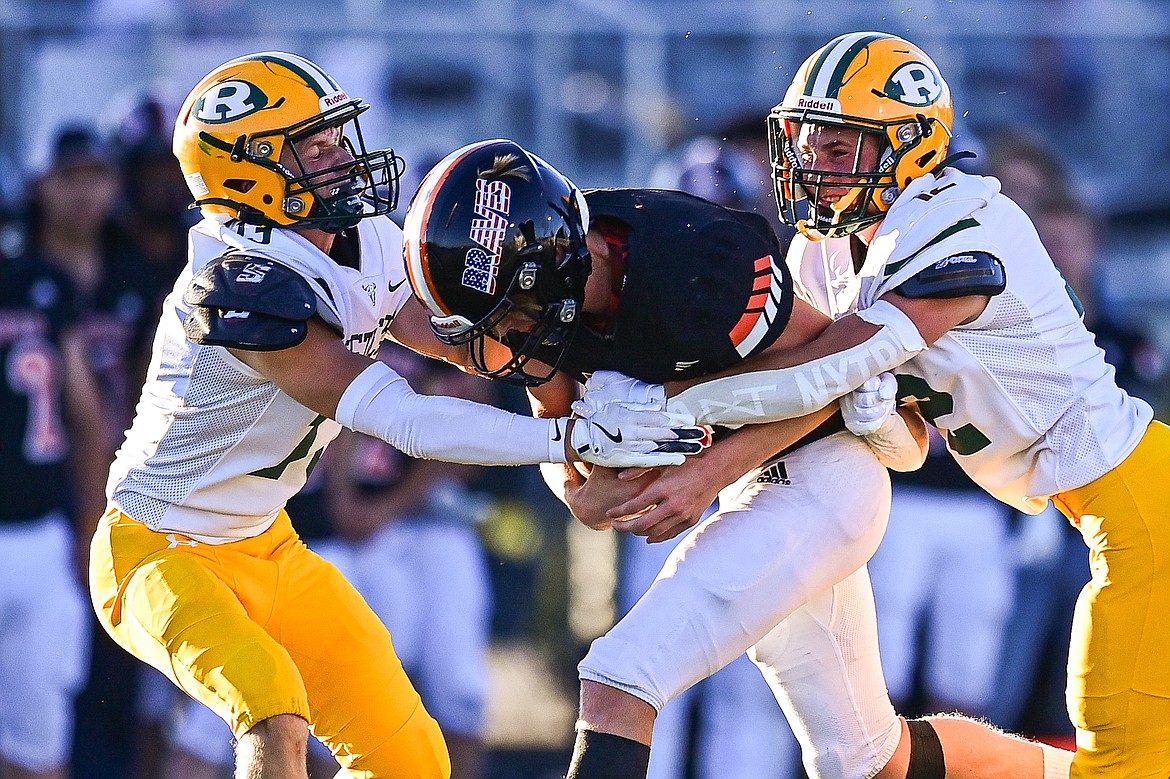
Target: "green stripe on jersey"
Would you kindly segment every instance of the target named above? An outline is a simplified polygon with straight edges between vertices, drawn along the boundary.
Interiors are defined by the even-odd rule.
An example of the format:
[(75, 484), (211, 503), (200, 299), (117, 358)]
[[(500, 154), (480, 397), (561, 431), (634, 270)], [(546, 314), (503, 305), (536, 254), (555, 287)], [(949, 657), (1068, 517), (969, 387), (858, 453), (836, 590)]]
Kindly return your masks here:
[(906, 258), (887, 264), (884, 269), (883, 274), (885, 278), (891, 277), (924, 251), (957, 233), (970, 228), (977, 227), (981, 224), (973, 218), (965, 218), (947, 228), (932, 239), (921, 248)]

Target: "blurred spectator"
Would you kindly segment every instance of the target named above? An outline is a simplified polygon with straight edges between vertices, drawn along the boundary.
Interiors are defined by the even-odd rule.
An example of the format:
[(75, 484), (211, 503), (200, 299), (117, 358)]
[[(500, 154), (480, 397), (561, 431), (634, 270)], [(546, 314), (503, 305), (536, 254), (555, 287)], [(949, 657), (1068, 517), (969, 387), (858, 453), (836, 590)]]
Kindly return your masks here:
[(171, 131), (177, 108), (172, 108), (155, 96), (141, 98), (122, 118), (114, 134), (114, 144), (121, 170), (124, 197), (118, 216), (119, 223), (145, 261), (140, 270), (159, 293), (159, 300), (150, 302), (153, 310), (161, 301), (161, 295), (168, 291), (184, 265), (186, 257), (187, 230), (199, 219), (199, 211), (190, 208), (192, 198), (177, 161), (171, 150)]
[(690, 140), (679, 149), (676, 156), (662, 162), (652, 173), (651, 185), (683, 190), (712, 201), (742, 210), (754, 210), (760, 202), (767, 199), (766, 179), (760, 179), (764, 169), (750, 157), (748, 153), (732, 144), (709, 136), (702, 136)]
[(49, 167), (31, 182), (27, 215), (29, 252), (68, 275), (77, 291), (82, 324), (91, 366), (99, 379), (105, 401), (111, 441), (119, 439), (132, 417), (134, 399), (141, 381), (140, 366), (156, 303), (160, 299), (160, 279), (151, 273), (132, 239), (114, 219), (122, 189), (114, 151), (96, 131), (86, 126), (68, 126), (57, 134)]
[(869, 564), (878, 614), (878, 632), (882, 664), (891, 698), (900, 714), (915, 716), (930, 712), (957, 711), (974, 716), (985, 715), (994, 695), (1004, 628), (1013, 601), (1013, 572), (1008, 552), (1008, 522), (1011, 510), (973, 483), (947, 452), (941, 437), (931, 427), (931, 449), (924, 467), (911, 473), (891, 473), (893, 488), (890, 518), (884, 539)]
[(1116, 370), (1118, 383), (1131, 394), (1145, 399), (1154, 405), (1156, 413), (1164, 412), (1165, 394), (1165, 361), (1163, 355), (1146, 332), (1133, 322), (1126, 320), (1117, 309), (1100, 305), (1098, 292), (1101, 282), (1099, 219), (1081, 203), (1071, 197), (1058, 196), (1040, 199), (1031, 214), (1040, 236), (1053, 261), (1077, 296), (1083, 308), (1086, 324), (1096, 337), (1097, 344), (1105, 351), (1106, 359)]
[(1041, 199), (1068, 198), (1069, 185), (1061, 162), (1052, 149), (1052, 144), (1033, 132), (1020, 128), (1002, 128), (991, 135), (986, 146), (985, 173), (999, 180), (1001, 184), (1001, 191), (1032, 217)]
[(711, 135), (697, 136), (685, 142), (659, 163), (651, 173), (649, 186), (682, 190), (730, 207), (758, 213), (768, 218), (783, 243), (791, 236), (793, 230), (780, 222), (773, 194), (766, 126), (761, 114), (755, 112), (732, 118), (717, 128)]
[[(114, 218), (121, 190), (116, 161), (107, 142), (89, 126), (66, 126), (55, 136), (48, 165), (30, 183), (26, 215), (27, 254), (34, 261), (51, 267), (68, 279), (75, 291), (79, 331), (84, 354), (100, 388), (100, 412), (90, 417), (87, 424), (101, 440), (91, 448), (103, 471), (112, 459), (116, 441), (129, 424), (140, 380), (157, 284), (144, 272), (142, 258)], [(75, 738), (75, 770), (77, 777), (100, 777), (125, 768), (133, 748), (133, 699), (139, 667), (100, 630), (93, 630), (91, 669), (87, 686), (78, 699)], [(99, 506), (79, 515), (79, 534), (84, 550), (103, 509)]]
[(85, 682), (91, 613), (83, 592), (89, 536), (81, 519), (96, 518), (102, 511), (107, 442), (102, 439), (97, 385), (87, 365), (72, 285), (67, 276), (31, 252), (14, 257), (0, 254), (0, 422), (5, 432), (0, 438), (0, 618), (0, 776), (60, 779), (70, 776), (69, 757), (74, 722), (73, 699)]

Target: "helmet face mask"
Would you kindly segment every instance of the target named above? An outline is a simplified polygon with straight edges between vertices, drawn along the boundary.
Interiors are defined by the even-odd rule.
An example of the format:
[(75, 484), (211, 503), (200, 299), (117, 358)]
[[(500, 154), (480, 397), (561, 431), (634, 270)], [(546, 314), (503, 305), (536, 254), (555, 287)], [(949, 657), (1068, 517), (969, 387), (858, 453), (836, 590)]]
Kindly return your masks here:
[[(546, 163), (509, 140), (477, 142), (454, 152), (428, 172), (408, 209), (404, 224), (408, 273), (415, 294), (430, 311), (432, 328), (441, 342), (468, 346), (475, 369), (487, 377), (527, 386), (536, 386), (552, 378), (579, 328), (590, 257), (584, 240), (588, 227), (588, 209), (577, 187)], [(510, 357), (501, 360), (489, 339), (505, 346)]]
[[(954, 113), (948, 88), (926, 53), (902, 39), (879, 33), (853, 33), (836, 39), (808, 58), (799, 71), (784, 99), (768, 116), (768, 131), (774, 190), (781, 219), (814, 240), (859, 232), (880, 221), (900, 193), (914, 178), (930, 173), (945, 164)], [(811, 127), (856, 137), (853, 167), (818, 167), (816, 150), (806, 143)], [(826, 190), (847, 188), (847, 192), (826, 198)]]
[[(785, 186), (776, 195), (785, 202), (789, 224), (795, 224), (803, 216), (810, 229), (825, 235), (845, 234), (863, 229), (881, 219), (884, 214), (874, 206), (874, 199), (883, 197), (887, 191), (896, 191), (892, 175), (888, 172), (889, 147), (878, 133), (835, 124), (826, 124), (807, 120), (799, 123), (788, 119), (776, 135), (788, 163), (782, 179), (775, 179), (776, 187)], [(835, 144), (843, 163), (833, 167), (820, 167), (809, 149)], [(800, 215), (796, 211), (797, 203), (803, 203), (804, 210)], [(781, 120), (770, 116), (770, 124)]]
[[(396, 207), (402, 160), (390, 150), (367, 151), (357, 117), (370, 107), (360, 100), (351, 98), (326, 74), (305, 58), (279, 52), (264, 52), (227, 62), (203, 79), (188, 96), (176, 122), (173, 149), (197, 204), (206, 212), (223, 213), (253, 224), (320, 229), (335, 233), (353, 226), (363, 217), (388, 213)], [(329, 168), (307, 171), (296, 152), (295, 142), (332, 127), (341, 128), (341, 143), (354, 159)], [(295, 172), (285, 163), (292, 159), (301, 170)]]
[[(366, 214), (368, 202), (371, 213), (386, 213), (396, 208), (399, 192), (399, 180), (403, 167), (401, 159), (389, 150), (367, 151), (356, 116), (369, 106), (359, 104), (339, 112), (340, 116), (323, 115), (305, 129), (288, 128), (286, 144), (301, 173), (296, 175), (285, 166), (286, 196), (283, 206), (286, 213), (298, 213), (304, 209), (304, 200), (313, 202), (308, 214), (300, 222), (331, 233), (354, 227)], [(297, 141), (333, 127), (341, 128), (339, 143), (355, 161), (309, 171), (297, 150)], [(354, 141), (345, 133), (346, 123), (352, 124)]]
[[(486, 377), (524, 386), (538, 386), (550, 380), (559, 367), (560, 360), (570, 346), (581, 322), (573, 299), (562, 299), (541, 307), (534, 296), (510, 292), (501, 299), (494, 311), (466, 334), (448, 342), (469, 344), (471, 358), (476, 371)], [(489, 353), (488, 338), (506, 346), (511, 357), (501, 362)], [(546, 363), (535, 358), (537, 351), (557, 356)]]

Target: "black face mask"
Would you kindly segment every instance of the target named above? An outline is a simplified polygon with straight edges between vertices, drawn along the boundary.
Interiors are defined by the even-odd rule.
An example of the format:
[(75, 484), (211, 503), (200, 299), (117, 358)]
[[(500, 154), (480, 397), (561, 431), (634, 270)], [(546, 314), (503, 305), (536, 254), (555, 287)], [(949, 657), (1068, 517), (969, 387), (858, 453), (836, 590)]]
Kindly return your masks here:
[[(299, 221), (299, 226), (316, 228), (330, 233), (338, 233), (356, 226), (361, 219), (375, 215), (389, 213), (397, 206), (399, 180), (404, 168), (403, 160), (391, 150), (367, 152), (358, 127), (354, 119), (356, 144), (347, 137), (342, 138), (341, 143), (350, 153), (354, 160), (289, 178), (286, 195), (292, 198), (313, 194), (314, 204), (308, 214)], [(304, 163), (298, 158), (297, 162), (303, 171)], [(293, 135), (288, 135), (288, 142), (292, 143)], [(304, 137), (303, 133), (295, 137)]]
[(359, 185), (355, 178), (338, 187), (336, 194), (329, 198), (317, 198), (309, 216), (313, 221), (313, 226), (326, 232), (336, 234), (355, 227), (364, 215), (363, 187)]

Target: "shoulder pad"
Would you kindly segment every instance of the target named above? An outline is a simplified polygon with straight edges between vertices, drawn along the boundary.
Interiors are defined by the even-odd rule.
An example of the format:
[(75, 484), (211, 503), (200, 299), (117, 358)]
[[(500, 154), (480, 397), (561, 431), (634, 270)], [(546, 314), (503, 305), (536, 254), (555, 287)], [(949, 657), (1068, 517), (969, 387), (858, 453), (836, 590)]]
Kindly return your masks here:
[(895, 289), (901, 295), (912, 298), (951, 298), (972, 295), (984, 295), (993, 296), (1002, 292), (1006, 285), (1006, 273), (1002, 262), (992, 254), (982, 251), (971, 251), (942, 258), (905, 281)]
[(260, 351), (284, 349), (299, 344), (307, 335), (307, 322), (317, 311), (316, 296), (307, 281), (294, 271), (271, 260), (229, 253), (210, 262), (194, 275), (183, 297), (184, 302), (194, 308), (183, 324), (187, 337), (194, 343)]

